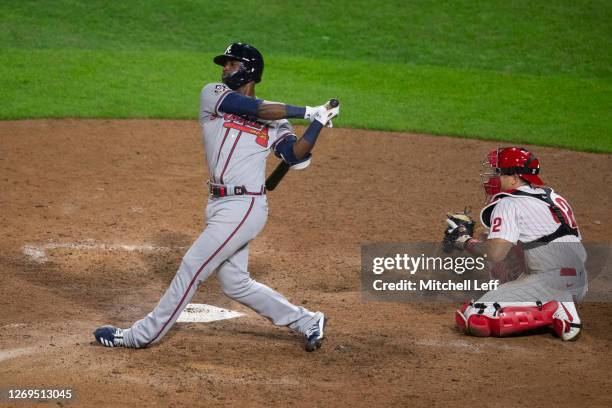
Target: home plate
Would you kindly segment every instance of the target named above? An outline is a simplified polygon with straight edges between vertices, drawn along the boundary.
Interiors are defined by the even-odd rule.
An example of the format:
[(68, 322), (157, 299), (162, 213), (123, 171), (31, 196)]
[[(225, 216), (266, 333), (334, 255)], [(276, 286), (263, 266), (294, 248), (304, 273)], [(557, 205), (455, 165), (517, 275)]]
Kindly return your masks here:
[(179, 322), (209, 322), (234, 318), (243, 316), (245, 314), (234, 311), (220, 308), (205, 304), (188, 304), (177, 320)]

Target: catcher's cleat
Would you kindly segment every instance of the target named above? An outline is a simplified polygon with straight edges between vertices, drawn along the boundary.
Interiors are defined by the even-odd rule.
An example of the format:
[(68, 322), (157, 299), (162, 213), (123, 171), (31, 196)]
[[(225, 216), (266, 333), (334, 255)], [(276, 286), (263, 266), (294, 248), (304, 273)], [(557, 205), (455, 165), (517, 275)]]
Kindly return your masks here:
[(559, 305), (553, 316), (553, 328), (556, 334), (564, 341), (573, 341), (577, 340), (581, 332), (582, 326), (574, 304), (573, 302), (558, 302)]
[(327, 318), (325, 318), (324, 314), (320, 312), (321, 316), (317, 323), (310, 328), (306, 330), (304, 334), (306, 338), (305, 343), (305, 349), (308, 353), (316, 350), (320, 348), (324, 339), (324, 329), (326, 324)]
[(93, 334), (97, 342), (107, 347), (126, 347), (124, 343), (123, 336), (123, 329), (117, 328), (113, 326), (102, 326), (95, 330)]

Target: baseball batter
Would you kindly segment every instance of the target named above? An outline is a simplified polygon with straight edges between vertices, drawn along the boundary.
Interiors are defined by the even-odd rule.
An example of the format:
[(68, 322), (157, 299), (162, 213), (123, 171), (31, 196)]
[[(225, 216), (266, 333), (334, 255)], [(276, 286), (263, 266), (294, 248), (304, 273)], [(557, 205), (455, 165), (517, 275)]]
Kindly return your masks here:
[(526, 271), (514, 280), (500, 285), (497, 290), (490, 291), (476, 302), (470, 302), (456, 312), (456, 323), (460, 329), (474, 336), (508, 336), (550, 326), (562, 340), (575, 340), (581, 331), (581, 322), (574, 303), (582, 299), (587, 290), (586, 252), (581, 242), (581, 236), (572, 209), (567, 200), (546, 186), (538, 175), (540, 168), (538, 159), (530, 152), (520, 147), (499, 148), (489, 153), (483, 165), (487, 168), (481, 175), (489, 203), (481, 212), (481, 221), (489, 230), (486, 241), (480, 241), (471, 236), (473, 221), (464, 215), (459, 224), (451, 222), (445, 233), (445, 241), (451, 241), (456, 248), (480, 256), (487, 256), (488, 260), (501, 263), (516, 244), (523, 248)]
[[(268, 211), (265, 183), (265, 161), (271, 151), (295, 169), (302, 169), (310, 165), (312, 149), (322, 128), (331, 125), (331, 119), (339, 114), (339, 107), (328, 104), (315, 107), (300, 107), (261, 100), (255, 97), (255, 84), (260, 82), (264, 66), (263, 56), (253, 46), (242, 43), (231, 43), (223, 54), (214, 58), (214, 62), (222, 67), (222, 83), (212, 83), (205, 86), (201, 92), (199, 118), (210, 178), (208, 184), (210, 195), (206, 211), (206, 228), (187, 252), (171, 284), (155, 308), (146, 316), (126, 330), (106, 325), (94, 331), (94, 338), (104, 346), (141, 348), (159, 342), (171, 328), (202, 282), (216, 270), (222, 291), (231, 298), (249, 307), (276, 325), (287, 327), (304, 334), (306, 351), (314, 351), (322, 345), (326, 319), (322, 312), (313, 312), (293, 304), (279, 293), (250, 277), (248, 270), (249, 242), (259, 234), (266, 222)], [(299, 141), (287, 118), (308, 118), (311, 123)]]

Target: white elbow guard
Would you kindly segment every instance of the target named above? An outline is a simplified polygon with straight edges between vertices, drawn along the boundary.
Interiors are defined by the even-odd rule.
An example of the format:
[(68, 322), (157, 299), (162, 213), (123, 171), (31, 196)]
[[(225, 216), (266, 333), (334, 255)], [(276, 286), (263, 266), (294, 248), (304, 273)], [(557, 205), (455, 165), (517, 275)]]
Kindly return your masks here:
[(305, 158), (300, 161), (294, 163), (290, 163), (291, 165), (290, 169), (295, 170), (302, 170), (306, 168), (310, 165), (312, 158), (312, 154), (309, 153)]

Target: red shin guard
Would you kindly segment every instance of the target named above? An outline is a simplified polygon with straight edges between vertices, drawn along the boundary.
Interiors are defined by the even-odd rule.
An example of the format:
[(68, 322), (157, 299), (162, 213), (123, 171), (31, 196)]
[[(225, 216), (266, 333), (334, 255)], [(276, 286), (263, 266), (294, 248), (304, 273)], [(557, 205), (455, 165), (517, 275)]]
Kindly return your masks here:
[(509, 336), (544, 327), (552, 327), (554, 323), (553, 315), (557, 309), (559, 304), (555, 301), (551, 301), (541, 306), (510, 306), (498, 309), (492, 317), (482, 314), (472, 314), (466, 318), (463, 312), (467, 309), (467, 305), (463, 307), (461, 311), (457, 311), (455, 316), (458, 327), (468, 334), (479, 337), (486, 337), (490, 336), (501, 337)]

